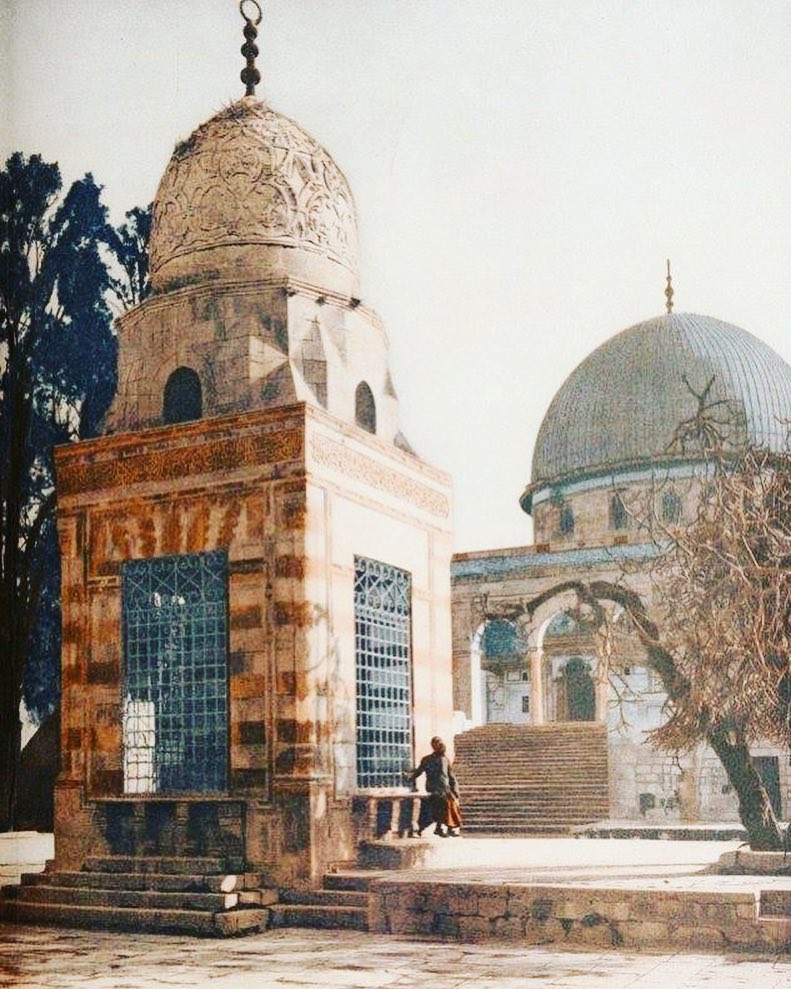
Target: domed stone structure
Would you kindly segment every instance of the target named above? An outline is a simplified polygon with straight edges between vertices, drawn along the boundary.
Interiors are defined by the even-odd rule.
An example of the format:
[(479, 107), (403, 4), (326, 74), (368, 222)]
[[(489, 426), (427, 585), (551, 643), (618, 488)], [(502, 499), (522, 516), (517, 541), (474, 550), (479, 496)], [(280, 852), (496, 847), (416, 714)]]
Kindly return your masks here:
[(115, 432), (307, 402), (408, 451), (398, 426), (398, 402), (388, 366), (388, 338), (380, 318), (359, 298), (355, 207), (349, 185), (333, 158), (300, 125), (247, 95), (210, 118), (176, 146), (162, 179), (154, 202), (150, 244), (151, 296), (118, 320), (120, 347), (118, 394), (108, 416), (107, 431)]
[[(534, 450), (531, 482), (519, 500), (524, 510), (533, 516), (536, 541), (542, 545), (553, 542), (577, 544), (605, 540), (629, 541), (637, 536), (636, 515), (648, 518), (654, 510), (667, 522), (675, 521), (694, 498), (694, 475), (702, 454), (695, 444), (680, 441), (679, 428), (695, 416), (704, 390), (712, 424), (725, 448), (747, 444), (782, 449), (791, 415), (791, 367), (767, 345), (741, 328), (706, 315), (668, 313), (632, 326), (600, 345), (574, 370), (557, 392), (541, 425)], [(646, 503), (647, 491), (663, 489), (653, 510)]]
[[(380, 319), (357, 294), (357, 234), (353, 200), (346, 180), (328, 153), (296, 124), (248, 95), (209, 119), (175, 149), (156, 194), (150, 250), (152, 294), (118, 319), (119, 387), (103, 436), (60, 452), (57, 466), (64, 611), (61, 774), (55, 795), (58, 867), (80, 869), (89, 855), (216, 857), (223, 869), (265, 874), (281, 885), (317, 883), (330, 862), (354, 859), (358, 844), (410, 823), (417, 808), (402, 771), (416, 762), (415, 741), (452, 732), (449, 574), (452, 537), (450, 478), (413, 455), (398, 431), (398, 401), (388, 369), (388, 337)], [(266, 912), (242, 910), (231, 922), (249, 928), (266, 920)], [(255, 26), (245, 17), (245, 50), (252, 58)]]
[(177, 145), (161, 181), (155, 200), (150, 250), (151, 279), (156, 291), (193, 278), (260, 276), (263, 271), (305, 278), (341, 293), (357, 291), (357, 230), (353, 199), (347, 181), (330, 155), (301, 126), (252, 97), (245, 97), (213, 116)]
[(626, 329), (597, 348), (571, 374), (555, 396), (539, 430), (533, 458), (532, 486), (593, 472), (613, 470), (679, 455), (672, 447), (675, 429), (695, 413), (697, 403), (693, 391), (699, 393), (713, 380), (709, 401), (722, 403), (717, 418), (729, 417), (723, 428), (740, 429), (738, 439), (777, 450), (785, 440), (784, 420), (791, 418), (791, 368), (770, 347), (742, 329), (712, 317), (685, 313), (671, 313), (651, 319)]

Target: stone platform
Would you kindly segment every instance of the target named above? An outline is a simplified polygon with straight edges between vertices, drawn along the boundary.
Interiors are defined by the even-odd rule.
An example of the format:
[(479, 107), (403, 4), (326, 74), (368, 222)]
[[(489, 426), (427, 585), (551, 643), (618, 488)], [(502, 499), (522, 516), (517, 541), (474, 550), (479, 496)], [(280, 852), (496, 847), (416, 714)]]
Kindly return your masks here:
[(378, 850), (392, 862), (400, 852), (411, 866), (394, 871), (369, 873), (369, 929), (382, 933), (489, 942), (659, 949), (670, 945), (683, 950), (752, 949), (770, 952), (791, 952), (791, 879), (786, 875), (718, 874), (720, 857), (736, 854), (738, 842), (626, 840), (590, 841), (566, 838), (524, 839), (421, 839), (413, 843), (398, 841)]

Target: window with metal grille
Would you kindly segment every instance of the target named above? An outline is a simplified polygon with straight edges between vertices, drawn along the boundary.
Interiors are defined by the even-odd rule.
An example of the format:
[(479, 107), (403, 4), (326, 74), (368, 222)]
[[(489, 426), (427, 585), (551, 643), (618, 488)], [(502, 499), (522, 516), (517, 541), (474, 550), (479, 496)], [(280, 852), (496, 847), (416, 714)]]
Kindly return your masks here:
[(355, 557), (355, 636), (357, 703), (357, 784), (362, 788), (404, 786), (404, 771), (412, 765), (411, 683), (411, 578), (407, 572), (374, 560)]
[(227, 558), (223, 551), (124, 562), (122, 566), (123, 712), (124, 793), (223, 792), (227, 787), (228, 738), (227, 685)]

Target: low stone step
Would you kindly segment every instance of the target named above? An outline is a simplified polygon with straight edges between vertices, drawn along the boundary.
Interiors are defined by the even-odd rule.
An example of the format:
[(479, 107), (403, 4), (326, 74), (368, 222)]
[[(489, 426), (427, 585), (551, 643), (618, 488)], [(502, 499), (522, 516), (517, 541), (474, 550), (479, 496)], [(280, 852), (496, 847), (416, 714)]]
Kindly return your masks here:
[(559, 810), (552, 812), (540, 809), (532, 809), (527, 807), (519, 809), (491, 809), (474, 813), (462, 807), (462, 819), (468, 823), (473, 820), (501, 820), (505, 822), (509, 821), (542, 819), (572, 822), (589, 817), (589, 815), (604, 808), (600, 807), (586, 808), (576, 808), (572, 811), (563, 811)]
[(791, 917), (759, 916), (757, 924), (764, 937), (779, 953), (787, 954), (791, 943)]
[(236, 873), (244, 871), (241, 862), (233, 862), (219, 857), (148, 857), (107, 856), (87, 858), (83, 871), (104, 873), (109, 872), (179, 874), (203, 874), (201, 875)]
[(760, 917), (782, 917), (791, 919), (791, 889), (787, 890), (779, 890), (761, 891), (760, 896)]
[(254, 873), (207, 875), (108, 872), (59, 871), (25, 874), (21, 878), (22, 885), (45, 885), (101, 889), (153, 890), (163, 892), (196, 891), (226, 893), (260, 889), (265, 878), (260, 874)]
[(506, 826), (513, 824), (547, 821), (570, 826), (580, 823), (591, 822), (585, 810), (578, 810), (573, 813), (564, 814), (518, 813), (503, 814), (493, 813), (472, 815), (468, 814), (463, 819), (463, 823), (468, 826), (474, 823), (491, 822), (496, 822)]
[(561, 825), (551, 822), (546, 822), (531, 824), (522, 823), (517, 825), (505, 825), (489, 822), (484, 822), (479, 824), (463, 825), (462, 832), (469, 835), (478, 834), (569, 834), (571, 829), (569, 825)]
[(350, 929), (364, 931), (368, 930), (367, 909), (363, 907), (331, 906), (284, 904), (277, 904), (270, 907), (270, 926), (274, 928), (296, 927), (332, 929)]
[(0, 918), (6, 922), (87, 928), (221, 937), (266, 930), (269, 920), (269, 908), (235, 910), (218, 913), (188, 910), (164, 910), (85, 906), (81, 905), (31, 902), (3, 899), (0, 903)]
[(468, 804), (494, 800), (511, 802), (529, 800), (536, 802), (546, 801), (563, 802), (569, 803), (571, 798), (578, 796), (583, 799), (588, 799), (601, 796), (602, 786), (607, 784), (601, 784), (587, 788), (576, 788), (557, 790), (546, 785), (540, 786), (524, 786), (520, 785), (507, 789), (462, 788), (463, 801)]
[(349, 873), (337, 872), (339, 873), (327, 873), (323, 876), (322, 883), (323, 887), (328, 890), (367, 891), (372, 880), (376, 876), (369, 876), (359, 872)]
[(193, 910), (215, 912), (233, 909), (239, 905), (239, 894), (186, 891), (171, 892), (141, 891), (121, 889), (103, 889), (37, 884), (4, 888), (4, 895), (15, 900), (34, 903), (71, 904), (94, 907), (109, 907), (162, 910)]
[(496, 763), (489, 761), (471, 769), (454, 769), (454, 773), (462, 785), (478, 785), (503, 786), (514, 781), (537, 782), (557, 781), (557, 786), (562, 782), (585, 784), (597, 780), (605, 780), (608, 775), (606, 767), (587, 768), (581, 767), (566, 770), (558, 767), (547, 767), (539, 763), (533, 763), (528, 767), (520, 767), (496, 768)]
[(368, 893), (363, 891), (344, 889), (324, 889), (316, 890), (281, 889), (279, 895), (279, 901), (283, 904), (329, 906), (360, 907), (368, 907)]
[(585, 817), (592, 813), (607, 808), (603, 803), (584, 806), (548, 808), (544, 807), (533, 807), (526, 805), (519, 807), (505, 808), (489, 806), (488, 808), (478, 808), (476, 812), (462, 804), (462, 816), (464, 820), (489, 818), (502, 820), (543, 818), (561, 820), (575, 820), (581, 817)]
[(237, 875), (224, 874), (201, 876), (184, 873), (128, 872), (35, 872), (22, 875), (22, 885), (37, 885), (43, 883), (50, 886), (77, 886), (89, 889), (151, 889), (161, 893), (175, 893), (195, 890), (208, 893), (232, 893), (248, 890), (261, 889), (266, 878), (257, 872), (244, 872)]

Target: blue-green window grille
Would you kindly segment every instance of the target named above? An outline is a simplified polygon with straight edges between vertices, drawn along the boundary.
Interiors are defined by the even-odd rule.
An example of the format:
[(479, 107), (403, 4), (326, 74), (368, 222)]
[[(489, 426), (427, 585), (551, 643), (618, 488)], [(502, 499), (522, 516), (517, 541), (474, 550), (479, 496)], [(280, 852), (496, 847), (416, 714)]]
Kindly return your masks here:
[(354, 601), (355, 605), (357, 785), (362, 788), (404, 786), (404, 769), (410, 768), (412, 758), (411, 673), (411, 578), (407, 572), (374, 560), (358, 557), (355, 561)]
[(221, 551), (125, 562), (122, 567), (123, 672), (122, 676), (124, 793), (222, 792), (227, 788), (228, 760), (227, 640), (228, 634), (227, 556)]

